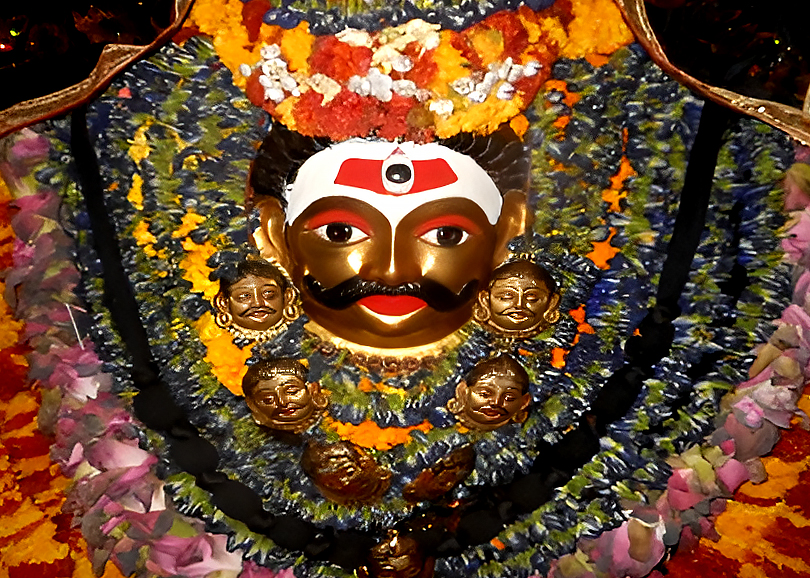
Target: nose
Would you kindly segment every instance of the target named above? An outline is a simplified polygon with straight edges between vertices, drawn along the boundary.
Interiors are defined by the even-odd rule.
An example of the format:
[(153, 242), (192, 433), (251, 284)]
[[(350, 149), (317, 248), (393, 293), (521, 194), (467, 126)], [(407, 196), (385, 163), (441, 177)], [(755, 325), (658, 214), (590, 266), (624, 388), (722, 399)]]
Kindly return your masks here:
[(262, 306), (265, 304), (262, 296), (258, 288), (251, 289), (249, 304), (250, 307), (255, 307)]
[(396, 237), (392, 239), (377, 239), (373, 252), (368, 255), (369, 260), (367, 272), (361, 276), (368, 280), (378, 281), (390, 286), (394, 286), (409, 282), (417, 281), (420, 277), (421, 270), (418, 263), (418, 253), (409, 246), (406, 239)]

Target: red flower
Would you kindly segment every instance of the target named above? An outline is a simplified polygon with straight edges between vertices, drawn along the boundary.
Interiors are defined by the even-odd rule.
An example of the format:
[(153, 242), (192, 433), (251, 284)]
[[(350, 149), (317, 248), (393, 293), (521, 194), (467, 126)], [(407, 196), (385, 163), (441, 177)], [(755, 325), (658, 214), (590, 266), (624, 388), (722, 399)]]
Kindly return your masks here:
[(261, 26), (265, 13), (270, 10), (272, 6), (268, 0), (250, 0), (242, 6), (242, 23), (248, 33), (248, 40), (252, 43), (257, 42)]
[(259, 82), (259, 77), (261, 74), (261, 69), (257, 68), (247, 80), (246, 91), (246, 95), (250, 101), (252, 103), (257, 106), (262, 107), (265, 101), (264, 92), (264, 87)]
[(490, 16), (480, 23), (481, 27), (492, 29), (500, 32), (503, 38), (504, 50), (501, 60), (503, 60), (507, 57), (517, 58), (528, 47), (528, 34), (517, 15), (513, 12), (507, 11), (501, 11)]
[(438, 71), (438, 65), (434, 60), (435, 49), (426, 51), (420, 55), (423, 46), (416, 42), (411, 42), (405, 48), (403, 53), (409, 57), (413, 63), (412, 69), (404, 74), (404, 78), (411, 80), (419, 87), (427, 87)]
[(363, 46), (352, 46), (343, 42), (332, 36), (324, 36), (316, 39), (308, 62), (312, 73), (322, 73), (341, 83), (346, 83), (350, 77), (356, 75), (365, 76), (369, 69), (373, 53), (370, 48)]

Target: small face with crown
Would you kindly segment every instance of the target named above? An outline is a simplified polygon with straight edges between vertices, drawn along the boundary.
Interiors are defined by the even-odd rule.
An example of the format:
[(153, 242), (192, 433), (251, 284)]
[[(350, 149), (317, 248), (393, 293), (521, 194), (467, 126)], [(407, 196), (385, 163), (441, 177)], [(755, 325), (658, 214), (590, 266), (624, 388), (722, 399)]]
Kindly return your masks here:
[[(519, 192), (503, 196), (487, 173), (471, 158), (438, 144), (391, 143), (377, 141), (353, 140), (317, 152), (302, 165), (285, 198), (287, 205), (283, 214), (264, 217), (266, 245), (279, 249), (302, 296), (303, 306), (309, 318), (337, 336), (351, 342), (379, 348), (413, 347), (434, 343), (451, 334), (470, 319), (477, 294), (505, 250), (506, 242), (521, 232), (525, 218), (525, 196)], [(278, 228), (278, 219), (283, 217), (283, 227)]]

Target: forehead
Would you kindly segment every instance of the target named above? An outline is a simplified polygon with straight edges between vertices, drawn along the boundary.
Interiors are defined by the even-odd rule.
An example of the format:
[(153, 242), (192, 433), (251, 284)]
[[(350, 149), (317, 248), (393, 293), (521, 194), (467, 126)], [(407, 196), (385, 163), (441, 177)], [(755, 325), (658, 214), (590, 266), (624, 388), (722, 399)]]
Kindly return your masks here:
[(504, 278), (496, 279), (492, 282), (492, 288), (507, 287), (534, 288), (545, 289), (545, 283), (536, 277), (523, 275), (517, 275)]
[[(502, 199), (500, 193), (487, 173), (469, 157), (436, 143), (421, 145), (413, 143), (395, 143), (357, 139), (335, 145), (314, 155), (303, 164), (294, 183), (285, 192), (287, 202), (286, 221), (289, 225), (317, 199), (338, 196), (354, 198), (375, 207), (379, 207), (393, 226), (417, 207), (432, 200), (448, 198), (465, 198), (474, 202), (484, 211), (490, 224), (495, 224), (500, 214)], [(401, 186), (389, 179), (390, 171), (404, 166), (405, 179)]]
[(492, 387), (501, 390), (505, 390), (514, 389), (522, 391), (521, 384), (511, 376), (507, 375), (498, 375), (490, 374), (479, 378), (471, 387), (471, 389), (478, 387)]
[(279, 387), (279, 386), (288, 384), (292, 382), (303, 385), (303, 381), (297, 376), (291, 374), (281, 373), (259, 380), (255, 388), (256, 391), (263, 389), (273, 389)]
[(231, 288), (239, 288), (248, 286), (269, 285), (278, 287), (279, 283), (276, 279), (252, 274), (248, 274), (238, 280), (231, 285)]

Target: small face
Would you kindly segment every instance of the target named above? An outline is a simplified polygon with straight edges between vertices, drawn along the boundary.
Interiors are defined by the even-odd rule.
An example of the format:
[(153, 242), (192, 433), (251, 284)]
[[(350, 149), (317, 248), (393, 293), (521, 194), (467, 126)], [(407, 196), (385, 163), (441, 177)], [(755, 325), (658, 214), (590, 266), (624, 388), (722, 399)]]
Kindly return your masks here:
[(456, 450), (419, 474), (415, 479), (403, 488), (403, 497), (409, 501), (436, 500), (444, 495), (469, 476), (474, 468), (476, 456), (472, 446), (468, 445)]
[(372, 549), (370, 557), (369, 574), (372, 578), (415, 578), (431, 574), (432, 564), (422, 553), (417, 542), (410, 537), (394, 537), (391, 541), (387, 539)]
[(336, 502), (344, 504), (373, 502), (380, 498), (389, 486), (391, 474), (378, 466), (374, 459), (361, 449), (345, 441), (329, 445), (313, 444), (308, 446), (305, 452), (309, 466), (304, 468), (326, 497)]
[(489, 292), (489, 306), (494, 324), (504, 329), (525, 331), (530, 330), (543, 323), (543, 313), (548, 309), (551, 296), (544, 283), (533, 277), (525, 276), (515, 276), (504, 279), (499, 279), (493, 282)]
[(274, 429), (295, 430), (297, 425), (306, 424), (316, 409), (314, 400), (309, 388), (299, 377), (291, 375), (279, 374), (269, 379), (259, 381), (247, 400), (248, 405), (256, 421), (261, 424)]
[(520, 383), (507, 376), (489, 375), (481, 378), (473, 384), (465, 387), (466, 391), (462, 391), (464, 407), (463, 413), (464, 421), (480, 429), (490, 430), (495, 429), (509, 422), (521, 411), (527, 407), (530, 401), (529, 393), (523, 393)]
[(380, 347), (408, 347), (435, 341), (453, 332), (469, 319), (479, 284), (487, 278), (496, 240), (495, 228), (480, 207), (469, 199), (449, 198), (430, 201), (416, 207), (393, 225), (383, 213), (363, 201), (348, 197), (328, 197), (314, 202), (286, 229), (286, 240), (293, 262), (295, 284), (302, 288), (304, 308), (310, 318), (334, 333), (358, 343)]
[(251, 275), (247, 275), (231, 285), (228, 291), (227, 307), (236, 324), (247, 329), (262, 331), (269, 329), (281, 321), (284, 307), (284, 293), (276, 280)]

